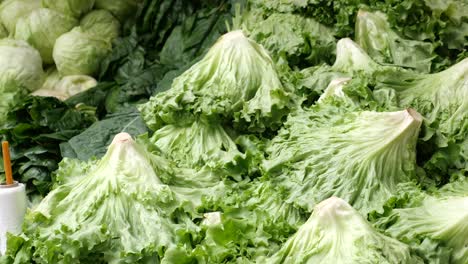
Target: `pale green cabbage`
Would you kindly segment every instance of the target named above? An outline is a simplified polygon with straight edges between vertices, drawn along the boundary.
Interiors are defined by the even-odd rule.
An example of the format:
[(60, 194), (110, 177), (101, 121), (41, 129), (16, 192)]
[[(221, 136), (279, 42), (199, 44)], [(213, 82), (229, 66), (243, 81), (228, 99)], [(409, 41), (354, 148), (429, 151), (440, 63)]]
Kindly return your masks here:
[(40, 8), (41, 4), (40, 0), (7, 0), (0, 4), (0, 19), (7, 30), (10, 34), (14, 34), (16, 26), (17, 21), (22, 17), (28, 14), (34, 10)]
[(61, 78), (57, 71), (55, 69), (47, 78), (43, 85), (40, 89), (33, 92), (32, 95), (41, 96), (48, 96), (55, 97), (63, 101), (67, 99), (72, 96), (87, 90), (97, 85), (97, 81), (93, 78), (85, 75), (72, 75)]
[(55, 42), (58, 37), (67, 32), (77, 25), (78, 21), (72, 17), (64, 15), (56, 11), (45, 8), (41, 8), (31, 12), (31, 13), (19, 19), (16, 26), (15, 37), (17, 39), (25, 40), (38, 50), (42, 58), (44, 63), (48, 64), (53, 63), (52, 53)]
[(90, 11), (94, 7), (95, 0), (42, 0), (42, 4), (43, 6), (60, 12), (66, 15), (71, 16), (78, 18)]
[(105, 10), (94, 10), (83, 17), (80, 23), (80, 27), (85, 31), (90, 34), (97, 36), (95, 37), (100, 37), (110, 42), (119, 36), (120, 32), (120, 22), (109, 12)]
[(100, 38), (88, 33), (84, 32), (80, 27), (76, 27), (71, 31), (60, 36), (56, 41), (53, 52), (53, 56), (57, 69), (61, 76), (74, 75), (88, 75), (93, 76), (97, 74), (100, 68), (100, 61), (110, 52), (112, 47), (110, 43)]
[(41, 58), (37, 50), (33, 48), (25, 42), (20, 40), (6, 39), (2, 39), (0, 42), (0, 90), (4, 91), (7, 90), (16, 90), (20, 88), (25, 88), (30, 91), (33, 91), (41, 87), (43, 81), (44, 75)]

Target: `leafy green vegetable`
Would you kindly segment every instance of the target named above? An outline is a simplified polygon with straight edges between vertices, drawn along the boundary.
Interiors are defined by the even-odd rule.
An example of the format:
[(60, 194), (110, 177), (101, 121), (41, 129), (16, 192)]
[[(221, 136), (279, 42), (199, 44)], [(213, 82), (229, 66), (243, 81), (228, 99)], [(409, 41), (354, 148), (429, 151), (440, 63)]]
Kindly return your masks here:
[(468, 165), (466, 157), (462, 149), (467, 148), (466, 137), (468, 129), (468, 89), (467, 85), (468, 77), (468, 58), (441, 72), (433, 74), (420, 75), (414, 74), (386, 77), (376, 86), (377, 90), (395, 89), (398, 100), (399, 106), (404, 107), (412, 107), (422, 114), (425, 119), (422, 137), (422, 141), (430, 141), (421, 146), (425, 148), (423, 160), (428, 164), (424, 166), (433, 173), (433, 176), (440, 175), (449, 175), (451, 169), (466, 169)]
[(2, 39), (0, 42), (0, 57), (2, 62), (0, 65), (0, 89), (5, 92), (25, 88), (30, 91), (33, 91), (37, 89), (42, 85), (44, 74), (42, 67), (42, 61), (38, 52), (33, 48), (23, 41), (11, 39)]
[(65, 0), (61, 1), (49, 0), (42, 0), (42, 5), (45, 7), (55, 10), (64, 14), (70, 16), (77, 18), (78, 18), (90, 11), (93, 7), (95, 0)]
[(4, 0), (0, 5), (0, 19), (7, 30), (10, 34), (14, 34), (17, 21), (22, 17), (28, 14), (32, 11), (41, 7), (41, 0)]
[(22, 97), (30, 91), (39, 88), (43, 80), (43, 75), (42, 62), (39, 53), (25, 42), (6, 38), (0, 40), (0, 59), (2, 62), (0, 65), (0, 92), (2, 95), (2, 99), (0, 102), (0, 124), (4, 123), (7, 114), (11, 106), (21, 100)]
[(8, 34), (7, 30), (6, 30), (0, 20), (0, 39), (6, 38), (8, 35)]
[(95, 3), (95, 7), (98, 9), (102, 9), (107, 10), (113, 14), (116, 17), (121, 20), (123, 20), (135, 14), (137, 10), (139, 5), (142, 1), (140, 0), (96, 0)]
[(248, 0), (252, 7), (262, 9), (266, 14), (288, 13), (314, 19), (318, 22), (334, 30), (334, 35), (339, 38), (349, 37), (354, 38), (357, 34), (355, 30), (357, 15), (360, 9), (375, 11), (380, 11), (386, 14), (390, 27), (403, 38), (418, 41), (430, 41), (436, 46), (434, 59), (431, 71), (435, 72), (445, 68), (455, 62), (457, 55), (467, 48), (468, 24), (467, 15), (468, 6), (464, 1), (452, 0), (447, 1), (439, 0), (418, 0), (396, 1), (356, 0), (336, 0), (332, 1), (324, 0), (290, 0), (284, 1), (274, 0), (270, 1)]
[(28, 194), (33, 195), (43, 195), (47, 194), (53, 181), (52, 176), (52, 172), (56, 170), (58, 162), (62, 159), (59, 146), (60, 142), (65, 141), (78, 134), (96, 120), (94, 113), (95, 109), (83, 106), (68, 105), (54, 98), (48, 97), (35, 97), (29, 96), (15, 103), (9, 111), (6, 122), (1, 124), (0, 131), (2, 139), (10, 142), (13, 172), (17, 180), (26, 184), (28, 188)]
[(53, 58), (59, 72), (62, 76), (71, 75), (89, 75), (94, 76), (100, 71), (100, 63), (110, 52), (112, 48), (111, 44), (105, 40), (92, 34), (88, 33), (79, 27), (75, 27), (73, 30), (60, 36), (56, 41), (53, 51)]
[(67, 16), (53, 10), (44, 8), (39, 8), (26, 15), (19, 19), (16, 25), (16, 30), (14, 34), (15, 38), (27, 41), (31, 45), (38, 50), (44, 63), (49, 64), (53, 63), (52, 53), (56, 40), (63, 34), (67, 32), (77, 25), (78, 21), (72, 17)]
[[(60, 79), (58, 72), (54, 69), (53, 73), (46, 78), (46, 81), (41, 88), (33, 92), (32, 95), (41, 96), (52, 96), (57, 98), (63, 101), (76, 94), (80, 93), (89, 89), (97, 85), (97, 81), (93, 78), (89, 76), (83, 75), (74, 75), (66, 76)], [(55, 77), (58, 77), (58, 80), (55, 80)]]
[[(423, 199), (419, 199), (405, 207), (393, 209), (382, 216), (375, 223), (376, 226), (384, 229), (386, 233), (410, 245), (417, 252), (428, 261), (443, 263), (466, 263), (468, 260), (468, 250), (466, 247), (466, 238), (468, 235), (468, 225), (466, 220), (468, 219), (468, 186), (466, 178), (463, 180), (456, 181), (442, 188), (434, 195), (425, 195)], [(408, 195), (408, 199), (415, 199)]]
[(360, 45), (373, 59), (380, 63), (387, 63), (414, 69), (423, 72), (429, 72), (431, 69), (431, 60), (435, 57), (433, 53), (435, 46), (434, 44), (427, 42), (405, 39), (401, 38), (398, 34), (391, 29), (386, 17), (384, 13), (378, 12), (373, 13), (362, 10), (359, 10), (356, 20), (356, 27), (355, 31), (356, 37), (356, 43)]
[(186, 124), (179, 122), (179, 124), (165, 126), (155, 132), (151, 138), (151, 143), (160, 148), (162, 152), (183, 167), (200, 167), (208, 164), (211, 167), (218, 167), (233, 161), (236, 156), (240, 155), (236, 145), (231, 137), (219, 123), (215, 120), (208, 120), (201, 118), (192, 123)]
[(290, 97), (290, 93), (282, 84), (279, 78), (274, 65), (265, 49), (251, 40), (245, 37), (242, 31), (233, 31), (222, 36), (206, 55), (203, 59), (175, 79), (170, 90), (156, 95), (146, 104), (140, 107), (146, 122), (151, 129), (157, 129), (165, 124), (177, 123), (180, 119), (200, 114), (207, 116), (220, 116), (234, 120), (235, 124), (246, 125), (249, 129), (259, 131), (278, 126), (282, 117), (294, 106)]
[(154, 169), (148, 152), (141, 146), (134, 142), (129, 134), (122, 133), (116, 135), (105, 156), (97, 163), (86, 170), (66, 176), (78, 178), (56, 188), (33, 210), (26, 217), (24, 234), (15, 238), (17, 242), (8, 248), (6, 255), (13, 256), (19, 251), (17, 258), (25, 260), (31, 259), (37, 262), (86, 262), (91, 261), (100, 263), (119, 262), (159, 261), (163, 255), (163, 250), (172, 247), (178, 247), (177, 243), (184, 243), (177, 236), (177, 225), (169, 219), (166, 210), (174, 198), (168, 186), (162, 183), (158, 176), (160, 171)]
[(81, 19), (80, 24), (81, 28), (88, 33), (94, 34), (95, 36), (99, 36), (109, 41), (110, 42), (115, 39), (120, 35), (120, 28), (121, 26), (119, 22), (112, 14), (105, 10), (96, 10), (89, 13)]
[(336, 59), (333, 65), (331, 66), (325, 64), (318, 66), (303, 69), (299, 78), (299, 91), (307, 95), (311, 93), (320, 95), (330, 83), (333, 80), (339, 78), (350, 78), (362, 76), (375, 84), (376, 78), (381, 75), (388, 76), (386, 75), (395, 76), (401, 72), (405, 72), (403, 69), (396, 67), (382, 65), (373, 60), (363, 49), (349, 38), (339, 39), (337, 43), (336, 52)]
[(264, 14), (255, 9), (247, 11), (249, 12), (242, 15), (242, 27), (251, 38), (262, 45), (273, 54), (284, 57), (291, 66), (298, 65), (300, 66), (313, 65), (323, 62), (331, 63), (333, 61), (335, 49), (335, 39), (332, 31), (328, 28), (320, 24), (313, 19), (293, 14), (274, 13), (263, 19)]
[(317, 110), (302, 110), (290, 116), (284, 127), (266, 148), (267, 160), (262, 164), (265, 171), (278, 185), (287, 190), (289, 194), (286, 201), (297, 205), (309, 211), (319, 202), (332, 196), (336, 196), (345, 200), (358, 210), (364, 213), (374, 210), (379, 210), (381, 205), (399, 188), (397, 184), (416, 180), (416, 142), (422, 118), (418, 113), (410, 109), (401, 111), (380, 113), (371, 111), (342, 113), (344, 111), (329, 110), (319, 105)]
[(282, 247), (275, 255), (263, 262), (268, 263), (423, 263), (421, 259), (411, 256), (410, 251), (408, 246), (396, 240), (381, 234), (376, 231), (372, 227), (356, 210), (343, 200), (335, 197), (331, 197), (316, 205), (312, 214), (308, 220)]
[(103, 120), (94, 123), (81, 133), (71, 138), (67, 142), (60, 145), (61, 152), (64, 157), (68, 157), (77, 158), (81, 160), (88, 160), (94, 157), (100, 157), (106, 153), (107, 147), (112, 140), (112, 135), (122, 132), (125, 132), (135, 136), (146, 133), (147, 129), (139, 114), (135, 108), (128, 108), (116, 113), (107, 115)]

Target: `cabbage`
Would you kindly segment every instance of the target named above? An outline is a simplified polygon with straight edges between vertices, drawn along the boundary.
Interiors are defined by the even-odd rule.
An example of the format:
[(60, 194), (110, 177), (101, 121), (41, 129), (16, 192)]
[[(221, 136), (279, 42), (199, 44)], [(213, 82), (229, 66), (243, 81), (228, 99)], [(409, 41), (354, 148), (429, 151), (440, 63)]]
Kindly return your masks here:
[(127, 18), (135, 15), (141, 2), (141, 0), (96, 0), (95, 7), (97, 9), (102, 9), (106, 10), (110, 12), (122, 22)]
[(341, 198), (332, 197), (316, 205), (312, 214), (305, 224), (299, 228), (296, 234), (289, 238), (279, 251), (273, 256), (261, 263), (280, 263), (284, 264), (307, 263), (384, 263), (390, 264), (395, 263), (424, 263), (420, 258), (410, 255), (410, 250), (408, 246), (396, 240), (379, 233), (352, 207)]
[(110, 43), (101, 38), (85, 32), (80, 27), (76, 27), (71, 31), (64, 34), (57, 39), (53, 51), (53, 57), (58, 71), (62, 76), (73, 75), (90, 75), (92, 76), (98, 73), (101, 60), (110, 52), (112, 47)]
[(37, 51), (25, 42), (20, 40), (6, 39), (2, 39), (0, 42), (0, 90), (5, 91), (17, 90), (21, 88), (25, 88), (30, 91), (33, 91), (41, 87), (44, 76), (41, 57)]
[(97, 81), (93, 78), (85, 75), (72, 75), (61, 78), (56, 70), (52, 74), (47, 77), (45, 82), (40, 89), (33, 92), (32, 95), (41, 96), (48, 96), (55, 97), (63, 101), (67, 99), (72, 96), (87, 90), (97, 85)]
[(382, 204), (398, 190), (398, 184), (416, 180), (416, 143), (422, 118), (418, 113), (411, 109), (394, 112), (378, 112), (368, 111), (343, 113), (334, 109), (320, 105), (311, 110), (302, 110), (290, 116), (284, 126), (266, 147), (267, 158), (262, 165), (265, 172), (281, 189), (285, 189), (288, 194), (286, 201), (309, 211), (319, 202), (332, 196), (336, 196), (345, 200), (362, 213), (381, 209)]
[(16, 26), (17, 21), (22, 17), (28, 14), (34, 10), (40, 8), (41, 4), (40, 0), (7, 0), (0, 4), (0, 20), (3, 24), (10, 34), (14, 34)]
[(423, 72), (429, 72), (431, 69), (431, 61), (435, 56), (433, 52), (435, 47), (432, 43), (414, 40), (403, 39), (391, 29), (385, 14), (378, 12), (373, 13), (362, 10), (357, 13), (356, 24), (356, 43), (360, 45), (373, 59), (380, 63), (387, 63), (410, 68)]
[(90, 11), (93, 7), (95, 0), (42, 0), (42, 6), (55, 10), (64, 14), (70, 16), (78, 18)]
[(177, 123), (183, 118), (201, 114), (205, 116), (222, 116), (233, 121), (236, 126), (245, 127), (253, 131), (262, 131), (266, 129), (275, 129), (281, 123), (281, 119), (295, 106), (291, 98), (293, 93), (282, 84), (277, 72), (275, 65), (264, 48), (244, 36), (243, 31), (232, 31), (220, 37), (203, 58), (173, 81), (171, 89), (155, 96), (147, 103), (140, 108), (144, 118), (150, 128), (157, 129), (165, 124)]
[(67, 16), (53, 10), (44, 8), (40, 8), (31, 12), (31, 13), (19, 19), (16, 26), (15, 37), (17, 39), (25, 40), (38, 50), (42, 58), (44, 63), (48, 64), (53, 63), (52, 53), (55, 42), (58, 37), (72, 29), (78, 22), (77, 20), (72, 17)]
[(87, 33), (95, 35), (96, 37), (100, 37), (110, 42), (119, 36), (120, 32), (120, 23), (112, 14), (105, 10), (94, 10), (83, 17), (80, 23), (80, 27)]

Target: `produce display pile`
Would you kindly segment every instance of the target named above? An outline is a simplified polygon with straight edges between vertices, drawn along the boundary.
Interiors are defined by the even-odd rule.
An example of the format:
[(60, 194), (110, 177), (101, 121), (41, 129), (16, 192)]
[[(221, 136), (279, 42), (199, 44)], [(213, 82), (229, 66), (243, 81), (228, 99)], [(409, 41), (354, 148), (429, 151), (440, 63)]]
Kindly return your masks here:
[(267, 0), (218, 0), (202, 1), (166, 0), (0, 0), (0, 120), (0, 137), (10, 142), (14, 178), (26, 184), (30, 205), (21, 234), (8, 234), (8, 248), (0, 263), (381, 263), (468, 263), (468, 3), (463, 0)]

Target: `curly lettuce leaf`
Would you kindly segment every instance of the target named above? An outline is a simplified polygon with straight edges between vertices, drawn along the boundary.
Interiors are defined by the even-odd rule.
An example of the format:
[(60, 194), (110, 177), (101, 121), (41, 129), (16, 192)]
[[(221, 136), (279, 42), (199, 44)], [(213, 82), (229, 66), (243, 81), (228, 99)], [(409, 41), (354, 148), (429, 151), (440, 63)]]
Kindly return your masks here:
[(443, 190), (436, 196), (431, 196), (427, 195), (422, 199), (401, 208), (397, 208), (390, 211), (386, 214), (375, 221), (375, 226), (385, 231), (385, 233), (408, 244), (423, 258), (432, 263), (452, 263), (459, 264), (468, 262), (468, 250), (466, 247), (466, 237), (468, 237), (468, 200), (466, 188), (463, 195)]
[(324, 62), (329, 63), (333, 62), (336, 43), (332, 30), (322, 25), (313, 19), (296, 14), (282, 13), (275, 13), (268, 15), (257, 9), (252, 9), (240, 16), (242, 25), (240, 27), (245, 30), (249, 37), (265, 47), (271, 53), (273, 57), (279, 56), (286, 60), (290, 66), (297, 66), (302, 67), (319, 64)]
[(338, 109), (321, 107), (320, 105), (315, 108), (324, 110), (302, 110), (291, 116), (277, 135), (266, 148), (267, 159), (261, 164), (265, 172), (274, 182), (288, 190), (289, 195), (286, 201), (294, 204), (309, 211), (319, 202), (331, 196), (336, 196), (345, 200), (358, 210), (365, 214), (372, 210), (379, 210), (384, 202), (398, 190), (398, 184), (417, 180), (416, 173), (416, 143), (422, 118), (418, 113), (411, 109), (395, 112), (353, 111), (346, 113)]
[(410, 254), (410, 250), (408, 246), (394, 239), (381, 234), (370, 225), (356, 210), (343, 200), (335, 197), (331, 197), (316, 205), (312, 214), (305, 224), (299, 228), (296, 234), (289, 238), (279, 251), (274, 255), (266, 260), (265, 263), (423, 263), (422, 260)]
[(24, 234), (17, 238), (26, 237), (22, 243), (8, 243), (7, 256), (14, 259), (16, 252), (29, 252), (29, 258), (36, 262), (56, 263), (61, 262), (76, 263), (93, 259), (96, 262), (118, 262), (131, 263), (147, 260), (157, 261), (162, 258), (164, 249), (177, 246), (177, 226), (169, 217), (167, 208), (174, 200), (174, 195), (168, 186), (162, 183), (152, 163), (149, 153), (141, 146), (133, 141), (129, 134), (121, 133), (115, 137), (106, 154), (97, 164), (82, 170), (68, 169), (67, 172), (84, 172), (86, 175), (70, 175), (71, 178), (80, 177), (68, 181), (54, 189), (37, 207), (27, 214), (24, 226)]
[(421, 136), (423, 145), (420, 150), (423, 165), (431, 174), (444, 176), (449, 175), (455, 170), (468, 170), (468, 165), (467, 161), (468, 145), (467, 137), (468, 133), (468, 91), (468, 58), (441, 72), (432, 74), (411, 74), (396, 76), (388, 76), (382, 79), (376, 86), (377, 90), (394, 89), (400, 107), (412, 107), (422, 114), (424, 118), (424, 128)]
[(380, 63), (387, 64), (391, 64), (416, 70), (420, 72), (430, 72), (431, 68), (431, 60), (435, 57), (434, 52), (435, 46), (433, 43), (414, 40), (401, 38), (396, 32), (392, 30), (385, 15), (380, 12), (371, 12), (359, 10), (356, 20), (355, 39), (357, 44), (361, 46), (373, 59)]
[(141, 106), (140, 109), (147, 124), (151, 129), (155, 130), (166, 124), (172, 124), (187, 116), (195, 115), (214, 116), (221, 116), (251, 130), (258, 131), (277, 127), (281, 124), (281, 120), (294, 105), (290, 93), (281, 82), (273, 62), (264, 48), (244, 36), (243, 31), (233, 31), (222, 36), (201, 60), (174, 80), (171, 89), (152, 97), (149, 102)]

